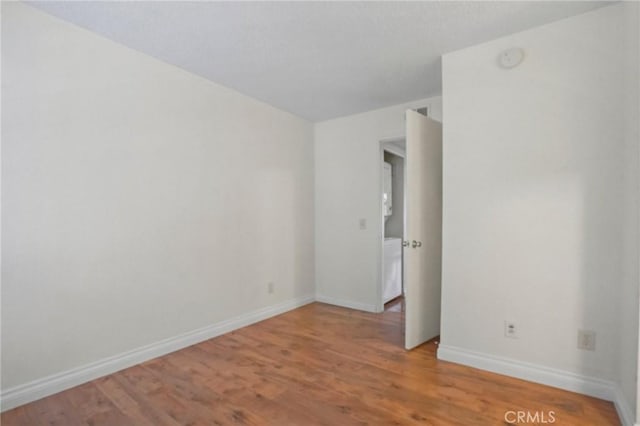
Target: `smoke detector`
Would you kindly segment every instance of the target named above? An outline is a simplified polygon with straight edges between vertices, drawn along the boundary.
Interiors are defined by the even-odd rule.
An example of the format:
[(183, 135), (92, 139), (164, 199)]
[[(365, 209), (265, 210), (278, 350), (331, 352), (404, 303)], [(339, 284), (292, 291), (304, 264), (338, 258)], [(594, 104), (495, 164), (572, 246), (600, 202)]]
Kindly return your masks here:
[(508, 69), (515, 68), (523, 62), (525, 56), (525, 52), (522, 48), (515, 47), (502, 51), (498, 57), (498, 65), (504, 69)]

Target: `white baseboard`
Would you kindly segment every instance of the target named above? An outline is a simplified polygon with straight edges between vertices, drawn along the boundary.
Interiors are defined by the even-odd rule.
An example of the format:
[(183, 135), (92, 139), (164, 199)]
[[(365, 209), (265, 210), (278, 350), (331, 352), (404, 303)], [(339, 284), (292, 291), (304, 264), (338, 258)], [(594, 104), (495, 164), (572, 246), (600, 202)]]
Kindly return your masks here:
[(613, 382), (537, 365), (460, 348), (444, 345), (439, 345), (437, 352), (438, 359), (453, 362), (496, 373), (558, 388), (582, 394), (613, 402), (620, 418), (623, 426), (632, 426), (634, 423), (631, 409), (618, 385)]
[(1, 411), (5, 411), (79, 385), (95, 379), (198, 343), (305, 305), (315, 300), (314, 296), (305, 296), (263, 308), (226, 320), (148, 345), (76, 368), (4, 390), (0, 395)]
[[(626, 398), (621, 389), (618, 385), (614, 385), (613, 392), (613, 402), (615, 406), (623, 426), (633, 426), (635, 422), (634, 416), (629, 402)], [(634, 425), (639, 426), (638, 423)]]
[(375, 304), (368, 304), (330, 297), (317, 294), (315, 299), (316, 301), (333, 305), (352, 309), (375, 313), (379, 312)]

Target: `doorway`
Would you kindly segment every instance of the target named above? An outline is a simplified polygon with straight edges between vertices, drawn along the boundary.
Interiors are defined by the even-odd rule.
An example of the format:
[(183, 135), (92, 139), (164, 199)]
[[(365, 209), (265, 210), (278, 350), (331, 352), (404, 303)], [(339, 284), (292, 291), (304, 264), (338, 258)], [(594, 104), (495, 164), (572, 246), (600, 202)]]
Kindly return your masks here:
[(402, 247), (405, 231), (405, 141), (402, 137), (395, 139), (381, 142), (381, 163), (382, 183), (380, 196), (381, 204), (380, 214), (381, 218), (382, 252), (381, 261), (381, 290), (379, 296), (379, 305), (381, 311), (393, 305), (396, 310), (398, 306), (403, 306), (402, 300), (404, 293), (403, 251)]
[[(442, 236), (442, 125), (421, 111), (407, 110), (405, 115), (406, 137), (380, 141), (380, 214), (381, 220), (378, 291), (378, 312), (384, 312), (385, 303), (403, 295), (404, 319), (404, 345), (406, 349), (412, 349), (440, 335), (441, 283)], [(393, 287), (386, 281), (394, 279), (390, 275), (400, 264), (400, 286)], [(402, 208), (396, 219), (401, 216), (400, 231), (392, 218), (395, 210)], [(397, 168), (402, 168), (401, 181), (399, 172), (393, 173), (393, 161)], [(400, 182), (402, 188), (394, 199), (393, 194)], [(396, 252), (395, 264), (388, 262), (394, 259), (390, 245)], [(401, 163), (394, 157), (401, 157)]]

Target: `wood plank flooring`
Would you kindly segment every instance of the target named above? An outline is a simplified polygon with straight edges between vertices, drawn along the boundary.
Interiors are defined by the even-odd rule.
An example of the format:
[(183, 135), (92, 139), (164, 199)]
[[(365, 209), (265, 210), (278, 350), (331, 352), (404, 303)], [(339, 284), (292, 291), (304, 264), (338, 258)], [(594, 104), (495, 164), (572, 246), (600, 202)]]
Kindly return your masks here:
[[(550, 423), (550, 410), (556, 425), (620, 425), (613, 405), (609, 402), (437, 360), (435, 356), (436, 342), (430, 342), (410, 352), (403, 350), (402, 311), (400, 301), (382, 314), (370, 314), (318, 303), (314, 303), (262, 322), (99, 379), (72, 389), (3, 413), (1, 419), (2, 426), (23, 425), (137, 425), (332, 425), (497, 425)], [(517, 422), (517, 413), (505, 417), (505, 413), (519, 411), (538, 413), (537, 422)]]

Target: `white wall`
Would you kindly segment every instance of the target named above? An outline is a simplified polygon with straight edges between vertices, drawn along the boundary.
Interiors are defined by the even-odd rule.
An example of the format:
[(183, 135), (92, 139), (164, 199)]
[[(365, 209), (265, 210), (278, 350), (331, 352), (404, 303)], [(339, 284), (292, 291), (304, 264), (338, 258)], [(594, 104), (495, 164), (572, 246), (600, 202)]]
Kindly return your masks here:
[[(631, 112), (625, 109), (625, 72), (625, 16), (635, 5), (621, 3), (443, 56), (444, 182), (442, 347), (521, 361), (583, 376), (616, 381), (623, 386), (629, 404), (634, 401), (635, 361), (637, 346), (637, 140), (625, 134), (625, 121)], [(500, 51), (516, 46), (526, 50), (526, 58), (520, 66), (511, 70), (500, 69), (495, 62)], [(576, 349), (578, 328), (597, 331), (596, 352)], [(520, 338), (504, 338), (503, 320), (516, 321)], [(634, 320), (622, 327), (620, 315)], [(630, 209), (633, 219), (625, 220), (624, 208)], [(625, 185), (629, 172), (633, 182)]]
[[(441, 97), (427, 99), (327, 121), (315, 124), (315, 191), (316, 225), (315, 229), (316, 249), (316, 292), (319, 299), (332, 303), (364, 310), (376, 311), (378, 302), (377, 287), (381, 250), (382, 220), (380, 208), (381, 167), (380, 140), (404, 136), (404, 113), (406, 109), (428, 105), (431, 116), (438, 120), (441, 116)], [(360, 230), (359, 219), (366, 219), (367, 229)]]
[(624, 117), (625, 127), (625, 194), (630, 194), (625, 198), (624, 215), (624, 248), (622, 290), (620, 295), (619, 318), (620, 336), (619, 357), (617, 362), (618, 370), (618, 379), (621, 390), (632, 411), (635, 407), (638, 423), (640, 419), (637, 400), (640, 395), (637, 388), (640, 384), (637, 379), (638, 365), (638, 354), (639, 310), (640, 254), (639, 247), (640, 239), (638, 226), (640, 217), (638, 198), (640, 191), (639, 181), (640, 131), (640, 3), (627, 3), (624, 10), (625, 20), (625, 43), (624, 47), (625, 61), (625, 113)]
[(640, 3), (625, 4), (625, 43), (624, 47), (625, 59), (625, 152), (625, 193), (633, 196), (626, 196), (624, 224), (624, 247), (622, 288), (619, 307), (620, 341), (618, 365), (618, 378), (621, 390), (629, 404), (631, 410), (636, 409), (636, 420), (640, 425), (640, 413), (638, 399), (640, 395), (640, 383), (637, 379), (638, 367), (640, 353), (638, 347), (640, 290), (639, 286), (640, 278), (640, 231), (638, 227), (640, 216), (639, 208), (640, 180), (640, 38)]
[[(2, 4), (2, 194), (2, 390), (266, 307), (306, 296), (314, 293), (313, 208), (313, 127), (308, 122), (51, 17), (24, 4), (10, 2)], [(267, 281), (275, 282), (275, 294), (267, 294)]]

